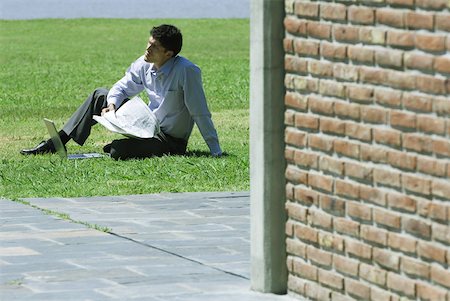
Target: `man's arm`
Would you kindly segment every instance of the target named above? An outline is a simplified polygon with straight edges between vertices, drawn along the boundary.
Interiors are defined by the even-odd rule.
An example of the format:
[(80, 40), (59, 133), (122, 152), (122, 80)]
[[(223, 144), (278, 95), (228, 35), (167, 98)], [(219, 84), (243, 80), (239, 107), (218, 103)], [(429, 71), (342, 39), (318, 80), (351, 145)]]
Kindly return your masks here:
[(211, 155), (216, 156), (222, 156), (222, 151), (219, 142), (218, 135), (211, 118), (211, 114), (208, 108), (202, 82), (201, 73), (200, 69), (195, 66), (190, 66), (185, 69), (184, 83), (183, 83), (185, 103), (203, 138), (209, 147)]
[(115, 108), (119, 107), (126, 98), (130, 98), (139, 93), (144, 89), (143, 82), (142, 74), (144, 74), (143, 69), (146, 63), (143, 59), (143, 56), (134, 61), (130, 66), (123, 77), (113, 85), (108, 94), (107, 99), (109, 110), (113, 109), (109, 105), (113, 104)]

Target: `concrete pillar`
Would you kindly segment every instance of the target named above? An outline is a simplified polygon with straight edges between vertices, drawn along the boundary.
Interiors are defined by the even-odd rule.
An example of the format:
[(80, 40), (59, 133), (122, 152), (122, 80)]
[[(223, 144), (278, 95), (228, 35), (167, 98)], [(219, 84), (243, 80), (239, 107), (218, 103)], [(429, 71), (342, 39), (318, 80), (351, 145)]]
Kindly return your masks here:
[(286, 294), (287, 280), (285, 234), (285, 190), (284, 131), (284, 52), (283, 47), (284, 29), (283, 25), (284, 11), (284, 0), (251, 0), (250, 33), (250, 180), (251, 224), (251, 288), (257, 291), (281, 294)]

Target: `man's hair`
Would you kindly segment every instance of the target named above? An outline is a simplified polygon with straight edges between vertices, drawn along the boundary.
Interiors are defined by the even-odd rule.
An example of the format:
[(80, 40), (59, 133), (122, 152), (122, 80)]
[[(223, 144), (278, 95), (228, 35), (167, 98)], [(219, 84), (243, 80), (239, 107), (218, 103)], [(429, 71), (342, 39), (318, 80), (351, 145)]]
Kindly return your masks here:
[(172, 25), (163, 24), (159, 26), (154, 27), (150, 30), (150, 34), (155, 40), (159, 41), (162, 46), (167, 50), (173, 51), (175, 57), (181, 50), (182, 46), (182, 35), (180, 30), (176, 27)]

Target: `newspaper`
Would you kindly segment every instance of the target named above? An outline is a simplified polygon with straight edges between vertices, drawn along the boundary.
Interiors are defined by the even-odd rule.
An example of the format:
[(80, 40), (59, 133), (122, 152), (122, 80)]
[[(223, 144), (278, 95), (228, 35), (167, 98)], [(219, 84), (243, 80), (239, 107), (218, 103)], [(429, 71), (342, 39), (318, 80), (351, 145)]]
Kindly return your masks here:
[(152, 138), (160, 132), (159, 122), (154, 114), (141, 98), (136, 96), (126, 102), (115, 111), (109, 111), (102, 116), (94, 115), (93, 119), (102, 125), (110, 131), (134, 138)]

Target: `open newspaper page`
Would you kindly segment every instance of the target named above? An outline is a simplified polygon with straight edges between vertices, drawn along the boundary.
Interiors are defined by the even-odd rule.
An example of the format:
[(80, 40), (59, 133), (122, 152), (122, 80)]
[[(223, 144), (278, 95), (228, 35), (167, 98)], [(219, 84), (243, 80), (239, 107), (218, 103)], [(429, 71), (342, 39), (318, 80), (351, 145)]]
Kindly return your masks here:
[(138, 138), (151, 138), (158, 134), (160, 130), (158, 121), (155, 115), (143, 101), (142, 99), (136, 96), (125, 103), (118, 109), (114, 112), (110, 111), (102, 116), (93, 115), (93, 119), (109, 130), (116, 133), (122, 134), (129, 137)]

